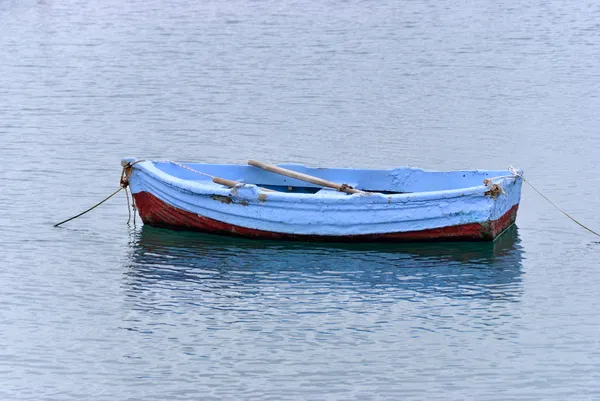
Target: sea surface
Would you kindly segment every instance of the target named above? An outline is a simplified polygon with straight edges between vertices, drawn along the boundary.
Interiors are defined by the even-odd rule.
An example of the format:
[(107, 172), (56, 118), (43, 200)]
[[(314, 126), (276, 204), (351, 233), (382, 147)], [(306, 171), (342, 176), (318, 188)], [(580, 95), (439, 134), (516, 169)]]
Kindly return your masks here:
[(291, 162), (314, 166), (384, 168), (406, 165), (435, 169), (519, 167), (541, 192), (593, 229), (600, 229), (600, 2), (588, 0), (413, 1), (89, 0), (0, 0), (0, 400), (600, 400), (600, 241), (565, 217), (526, 185), (516, 226), (495, 243), (366, 245), (264, 242), (168, 231), (127, 223), (127, 205), (122, 193), (94, 211), (57, 229), (51, 225), (91, 206), (117, 189), (123, 156), (241, 164), (250, 158), (270, 163)]

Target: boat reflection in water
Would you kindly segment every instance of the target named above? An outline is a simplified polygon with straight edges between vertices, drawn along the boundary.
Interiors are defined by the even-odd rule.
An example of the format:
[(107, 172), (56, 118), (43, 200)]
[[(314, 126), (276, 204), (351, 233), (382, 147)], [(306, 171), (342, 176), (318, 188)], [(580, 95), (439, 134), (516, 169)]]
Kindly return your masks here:
[(214, 307), (242, 307), (249, 298), (274, 299), (300, 300), (336, 297), (343, 293), (365, 299), (407, 300), (441, 298), (459, 300), (518, 301), (522, 292), (522, 250), (516, 227), (512, 227), (493, 243), (415, 243), (393, 244), (326, 244), (291, 242), (259, 241), (161, 229), (144, 226), (131, 240), (131, 262), (125, 278), (128, 295), (136, 298), (136, 304), (154, 308), (161, 304), (210, 305)]

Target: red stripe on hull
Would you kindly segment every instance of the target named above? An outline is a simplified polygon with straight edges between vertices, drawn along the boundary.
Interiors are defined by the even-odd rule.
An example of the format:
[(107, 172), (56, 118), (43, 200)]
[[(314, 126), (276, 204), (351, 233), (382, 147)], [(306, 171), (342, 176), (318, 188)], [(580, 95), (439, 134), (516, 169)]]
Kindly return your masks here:
[(156, 227), (162, 227), (181, 230), (190, 230), (225, 235), (230, 235), (257, 238), (283, 240), (325, 241), (420, 241), (443, 240), (458, 240), (479, 241), (492, 240), (515, 222), (518, 208), (518, 204), (514, 206), (498, 220), (481, 223), (474, 223), (419, 231), (345, 236), (330, 236), (280, 233), (247, 228), (226, 223), (195, 214), (175, 207), (166, 203), (148, 192), (141, 192), (134, 195), (139, 214), (145, 224)]

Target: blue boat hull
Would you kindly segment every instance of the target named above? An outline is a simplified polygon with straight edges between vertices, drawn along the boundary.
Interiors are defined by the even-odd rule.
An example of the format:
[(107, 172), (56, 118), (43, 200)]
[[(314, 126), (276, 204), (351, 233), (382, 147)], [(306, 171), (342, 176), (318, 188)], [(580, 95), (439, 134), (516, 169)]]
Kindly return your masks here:
[[(374, 192), (350, 195), (319, 187), (249, 166), (217, 165), (143, 161), (128, 168), (128, 179), (140, 216), (146, 225), (259, 238), (308, 240), (313, 241), (403, 241), (428, 240), (492, 240), (515, 222), (520, 198), (522, 179), (507, 171), (468, 171), (434, 172), (411, 168), (399, 168), (390, 170), (312, 169), (302, 166), (285, 166), (291, 169), (334, 181), (348, 183), (355, 187)], [(212, 176), (249, 183), (230, 188), (213, 183)]]

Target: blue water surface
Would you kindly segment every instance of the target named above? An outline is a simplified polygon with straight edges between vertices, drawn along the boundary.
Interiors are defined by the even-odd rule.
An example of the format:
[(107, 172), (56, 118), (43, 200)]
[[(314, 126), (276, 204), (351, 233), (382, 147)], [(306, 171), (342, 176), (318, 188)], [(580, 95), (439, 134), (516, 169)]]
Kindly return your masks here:
[(551, 199), (594, 228), (599, 230), (600, 90), (600, 4), (589, 0), (469, 2), (465, 1), (295, 1), (79, 0), (0, 0), (0, 385), (0, 399), (11, 400), (510, 400), (600, 400), (600, 243), (525, 186), (516, 226), (494, 244), (320, 244), (244, 240), (169, 231), (127, 224), (127, 207), (122, 193), (86, 216), (55, 229), (52, 224), (80, 212), (117, 189), (122, 156), (243, 164), (248, 159), (322, 166), (385, 168), (406, 165), (435, 169), (472, 168), (501, 169), (514, 164)]

